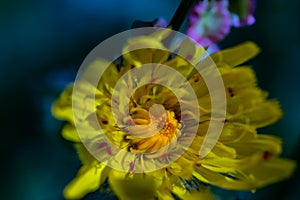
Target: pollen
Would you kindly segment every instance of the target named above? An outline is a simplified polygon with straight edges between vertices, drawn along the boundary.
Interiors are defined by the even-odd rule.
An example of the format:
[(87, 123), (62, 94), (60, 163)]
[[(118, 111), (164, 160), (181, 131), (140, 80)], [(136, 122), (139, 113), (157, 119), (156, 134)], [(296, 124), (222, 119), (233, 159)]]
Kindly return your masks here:
[(176, 142), (176, 138), (179, 136), (180, 132), (180, 124), (176, 118), (175, 117), (175, 113), (172, 111), (167, 110), (165, 116), (158, 117), (154, 119), (150, 126), (153, 126), (148, 129), (145, 129), (145, 131), (150, 129), (151, 130), (160, 130), (151, 136), (146, 138), (138, 139), (133, 139), (128, 149), (129, 151), (137, 153), (154, 152), (159, 150), (164, 147), (168, 145), (172, 142)]

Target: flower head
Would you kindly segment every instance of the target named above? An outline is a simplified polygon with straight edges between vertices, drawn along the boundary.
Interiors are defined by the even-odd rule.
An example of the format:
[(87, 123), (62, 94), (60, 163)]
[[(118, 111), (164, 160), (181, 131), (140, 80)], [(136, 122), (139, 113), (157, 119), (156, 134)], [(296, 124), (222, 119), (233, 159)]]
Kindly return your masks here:
[(189, 25), (187, 30), (187, 34), (194, 39), (201, 45), (205, 47), (209, 46), (210, 44), (218, 42), (225, 38), (228, 33), (230, 32), (231, 26), (235, 27), (239, 27), (248, 25), (252, 25), (255, 21), (255, 19), (253, 15), (255, 10), (256, 4), (256, 0), (219, 0), (221, 1), (213, 0), (201, 0), (192, 10), (189, 17)]
[(213, 0), (212, 1), (204, 0), (199, 2), (193, 9), (189, 17), (189, 25), (187, 30), (187, 34), (194, 39), (201, 45), (206, 47), (213, 43), (217, 42), (221, 40), (229, 33), (231, 25), (231, 17), (230, 13), (228, 9), (228, 0), (223, 0), (219, 1)]
[[(152, 35), (132, 38), (124, 48), (121, 62), (109, 63), (103, 60), (92, 63), (92, 69), (108, 66), (97, 85), (93, 86), (90, 79), (84, 79), (67, 88), (53, 106), (53, 113), (57, 118), (69, 121), (62, 131), (64, 138), (76, 143), (76, 148), (83, 165), (74, 180), (66, 187), (64, 194), (67, 199), (77, 199), (97, 189), (107, 180), (110, 186), (120, 199), (137, 199), (146, 198), (173, 199), (173, 194), (182, 199), (212, 199), (210, 192), (202, 183), (214, 185), (222, 188), (236, 190), (252, 190), (283, 179), (290, 176), (295, 166), (294, 161), (278, 158), (281, 151), (281, 139), (270, 135), (257, 134), (256, 129), (273, 123), (281, 117), (282, 113), (277, 101), (267, 99), (267, 93), (257, 87), (255, 74), (249, 66), (239, 66), (260, 52), (256, 45), (249, 42), (212, 54), (211, 57), (217, 66), (222, 78), (226, 92), (227, 110), (225, 119), (221, 121), (212, 114), (212, 101), (209, 90), (201, 74), (194, 70), (193, 63), (197, 63), (204, 54), (204, 49), (190, 42), (184, 43), (175, 51), (187, 56), (180, 56), (165, 50), (162, 41), (167, 37), (163, 31)], [(204, 158), (198, 154), (205, 142), (209, 127), (217, 121), (222, 124), (223, 129), (214, 147)], [(152, 48), (132, 49), (143, 44), (150, 44)], [(195, 93), (196, 101), (192, 100), (188, 84)], [(187, 182), (194, 183), (196, 191), (187, 186)], [(183, 77), (188, 81), (182, 82), (179, 77)], [(95, 122), (89, 119), (96, 115)], [(98, 131), (97, 126), (101, 126), (102, 131)], [(163, 84), (169, 84), (172, 90)], [(199, 118), (197, 112), (201, 113)]]

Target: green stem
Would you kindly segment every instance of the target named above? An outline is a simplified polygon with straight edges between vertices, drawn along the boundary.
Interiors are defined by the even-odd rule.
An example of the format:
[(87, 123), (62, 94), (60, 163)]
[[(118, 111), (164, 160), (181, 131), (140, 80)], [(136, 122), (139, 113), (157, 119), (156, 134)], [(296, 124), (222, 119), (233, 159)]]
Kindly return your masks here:
[(178, 31), (182, 24), (186, 16), (190, 9), (194, 4), (197, 1), (195, 0), (182, 0), (176, 11), (171, 20), (168, 26), (171, 26), (172, 29)]

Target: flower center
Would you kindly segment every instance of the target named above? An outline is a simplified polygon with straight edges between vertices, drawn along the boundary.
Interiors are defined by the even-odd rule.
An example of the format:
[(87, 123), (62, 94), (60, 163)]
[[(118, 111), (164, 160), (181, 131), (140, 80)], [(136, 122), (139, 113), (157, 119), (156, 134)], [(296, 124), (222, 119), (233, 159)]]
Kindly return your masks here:
[(145, 124), (145, 128), (141, 129), (143, 131), (139, 131), (140, 136), (147, 135), (152, 135), (149, 137), (141, 138), (137, 135), (135, 137), (129, 134), (125, 138), (130, 140), (129, 143), (128, 149), (130, 152), (141, 153), (145, 153), (154, 152), (159, 150), (167, 145), (171, 143), (176, 142), (176, 138), (180, 135), (180, 124), (175, 117), (175, 113), (173, 111), (167, 110), (164, 115), (159, 116), (155, 116), (155, 113), (151, 118), (151, 123)]

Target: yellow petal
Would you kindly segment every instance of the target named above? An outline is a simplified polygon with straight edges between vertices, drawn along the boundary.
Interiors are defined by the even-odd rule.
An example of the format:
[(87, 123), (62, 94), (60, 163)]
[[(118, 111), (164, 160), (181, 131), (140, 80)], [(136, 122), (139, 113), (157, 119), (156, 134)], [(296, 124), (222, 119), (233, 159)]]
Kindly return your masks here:
[(284, 179), (289, 177), (295, 169), (296, 165), (294, 161), (283, 159), (274, 158), (266, 161), (262, 161), (258, 163), (254, 166), (250, 166), (242, 170), (238, 170), (227, 173), (222, 174), (217, 172), (214, 172), (204, 167), (195, 167), (195, 170), (193, 174), (196, 178), (202, 181), (225, 189), (236, 190), (253, 190)]
[(231, 48), (226, 49), (218, 52), (211, 55), (211, 57), (218, 66), (218, 63), (224, 63), (229, 66), (234, 67), (245, 62), (254, 57), (258, 54), (260, 50), (256, 44), (252, 42), (247, 42), (240, 44)]
[(256, 137), (256, 130), (255, 128), (244, 124), (238, 123), (232, 123), (226, 122), (224, 125), (222, 132), (219, 138), (219, 141), (224, 144), (231, 143), (233, 143), (245, 141), (252, 139)]
[[(267, 93), (263, 91), (258, 88), (248, 87), (250, 88), (238, 89), (227, 88), (227, 111), (232, 114), (239, 112), (239, 111), (244, 109), (248, 109), (257, 105), (261, 103), (266, 100), (267, 94)], [(229, 93), (230, 90), (230, 95)]]
[(58, 119), (62, 120), (66, 120), (72, 123), (74, 123), (74, 121), (72, 111), (72, 95), (73, 85), (70, 85), (62, 92), (59, 98), (52, 106), (52, 114)]
[(73, 126), (75, 125), (67, 124), (63, 127), (62, 132), (62, 136), (67, 140), (74, 142), (81, 142), (81, 140), (75, 127)]
[(183, 199), (194, 200), (213, 200), (215, 199), (210, 191), (206, 189), (201, 190), (200, 188), (200, 191), (194, 191), (192, 192)]
[[(172, 185), (169, 180), (167, 176), (166, 175), (163, 179), (163, 181), (161, 185), (158, 189), (157, 191), (158, 195), (158, 199), (161, 200), (174, 200), (173, 196), (171, 192)], [(174, 194), (174, 191), (173, 192)]]
[(208, 94), (209, 93), (208, 88), (204, 80), (200, 74), (198, 73), (194, 73), (196, 74), (193, 74), (189, 80), (189, 82), (192, 87), (196, 93), (196, 94), (198, 98)]
[(96, 162), (95, 158), (87, 151), (86, 147), (82, 144), (75, 144), (75, 147), (77, 150), (78, 155), (83, 165), (90, 165)]
[(187, 38), (182, 42), (180, 42), (180, 46), (177, 54), (194, 65), (195, 65), (199, 62), (201, 57), (204, 55), (205, 51), (206, 50), (202, 47), (196, 44), (195, 42), (188, 38)]
[(249, 140), (240, 142), (232, 143), (231, 143), (227, 145), (235, 148), (238, 154), (241, 155), (245, 156), (249, 156), (256, 153), (260, 153), (262, 155), (260, 159), (264, 159), (262, 153), (267, 152), (269, 153), (271, 157), (278, 156), (281, 152), (281, 143), (282, 145), (281, 139), (275, 136), (269, 135), (258, 134), (257, 137)]
[(263, 157), (259, 154), (254, 154), (250, 156), (244, 157), (233, 158), (229, 157), (224, 157), (217, 155), (212, 152), (210, 152), (205, 158), (200, 161), (201, 165), (202, 166), (214, 172), (223, 173), (232, 173), (238, 171), (244, 170), (252, 167), (256, 167), (254, 166), (263, 159), (260, 158)]
[(123, 57), (126, 62), (131, 64), (134, 67), (138, 67), (143, 64), (150, 63), (159, 63), (167, 59), (169, 55), (168, 51), (164, 51), (165, 47), (164, 46), (160, 41), (155, 38), (147, 36), (141, 36), (129, 40), (126, 45), (123, 49)]
[(166, 184), (171, 186), (171, 191), (177, 196), (182, 199), (195, 200), (212, 200), (214, 199), (212, 195), (208, 189), (204, 188), (200, 188), (200, 191), (194, 191), (190, 192), (187, 190), (182, 182), (179, 177), (171, 174), (169, 175), (168, 176), (168, 184)]
[(172, 28), (170, 27), (166, 28), (159, 28), (152, 33), (151, 36), (151, 37), (156, 39), (157, 40), (161, 41), (166, 38), (171, 34), (174, 32), (170, 29)]
[[(104, 102), (108, 101), (108, 98), (93, 85), (89, 82), (85, 80), (80, 80), (75, 83), (72, 96), (72, 115), (74, 115), (75, 120), (85, 121), (90, 115), (95, 113), (96, 109), (96, 106)], [(97, 97), (97, 99), (94, 98)]]
[(247, 124), (258, 128), (266, 126), (271, 124), (275, 122), (281, 118), (282, 116), (282, 112), (278, 102), (274, 100), (270, 100), (265, 102), (264, 102), (257, 105), (244, 110), (241, 110), (235, 114), (232, 115), (228, 114), (226, 119), (230, 122), (235, 122)]
[[(217, 142), (214, 146), (212, 150), (213, 152), (221, 157), (225, 157), (234, 158), (236, 155), (235, 149), (227, 146), (219, 142)], [(193, 153), (197, 155), (199, 154), (200, 149), (202, 146), (204, 139), (204, 137), (196, 136), (193, 141), (191, 145), (190, 146), (188, 151)], [(207, 138), (205, 141), (205, 142), (209, 143), (210, 142)]]
[(195, 162), (191, 157), (184, 155), (183, 155), (177, 159), (176, 162), (171, 163), (169, 167), (168, 166), (168, 171), (169, 171), (173, 174), (177, 176), (181, 177), (188, 180), (191, 179), (193, 170), (193, 166)]
[(82, 167), (81, 168), (78, 173), (76, 177), (68, 184), (64, 190), (64, 197), (67, 199), (79, 199), (83, 198), (86, 194), (94, 191), (97, 190), (107, 177), (108, 176), (108, 172), (104, 164), (98, 164), (97, 166), (93, 165), (86, 165)]
[(158, 187), (161, 183), (161, 181), (160, 181), (154, 177), (146, 174), (128, 174), (128, 173), (115, 170), (111, 170), (109, 177), (109, 182), (110, 186), (119, 199), (124, 200), (138, 200), (142, 199), (147, 200), (154, 199), (157, 195), (156, 191)]
[(157, 191), (158, 193), (158, 199), (161, 200), (174, 200), (173, 196), (169, 190), (170, 189), (166, 189), (164, 190), (161, 189)]
[(206, 169), (203, 167), (197, 167), (194, 172), (193, 174), (196, 178), (205, 183), (208, 183), (212, 185), (226, 189), (233, 190), (248, 190), (255, 189), (255, 185), (253, 181), (246, 180), (235, 180), (219, 173), (210, 171), (211, 170)]
[(115, 64), (103, 59), (99, 58), (98, 58), (96, 59), (95, 59), (86, 66), (85, 67), (81, 72), (80, 70), (80, 75), (78, 80), (87, 82), (88, 83), (95, 88), (100, 81), (99, 82), (100, 77), (102, 79), (110, 85), (118, 80), (118, 73)]
[(291, 160), (278, 158), (274, 158), (267, 161), (261, 162), (261, 164), (254, 168), (245, 171), (248, 173), (254, 178), (256, 187), (258, 188), (261, 187), (266, 186), (266, 185), (281, 181), (290, 177), (295, 170), (296, 166), (295, 162)]
[(116, 122), (113, 115), (110, 105), (106, 104), (102, 104), (102, 105), (97, 106), (96, 114), (98, 118), (100, 127), (107, 130), (108, 131), (116, 131), (116, 130), (115, 126)]
[(183, 199), (187, 195), (188, 191), (185, 187), (183, 183), (179, 177), (170, 173), (171, 174), (168, 174), (167, 178), (170, 189), (174, 194)]
[(165, 65), (171, 67), (180, 73), (185, 77), (186, 77), (194, 70), (194, 66), (193, 66), (187, 62), (184, 58), (178, 56), (174, 57), (174, 58), (167, 61), (163, 63)]
[(256, 77), (255, 73), (252, 68), (244, 66), (241, 66), (241, 67), (225, 69), (221, 68), (219, 69), (222, 76), (222, 77), (224, 84), (227, 88), (230, 87), (234, 89), (239, 89), (254, 86), (256, 85)]
[[(101, 77), (100, 81), (98, 76), (98, 80), (96, 83), (100, 82), (99, 83), (97, 88), (100, 91), (107, 97), (110, 98), (113, 92), (114, 87), (119, 79), (120, 79), (120, 75), (118, 71), (116, 66), (113, 64), (108, 64), (101, 61), (102, 62), (96, 63), (94, 63), (100, 67), (108, 66), (107, 67), (101, 76)], [(90, 72), (93, 73), (93, 72), (94, 71)], [(98, 99), (97, 96), (96, 98)]]

